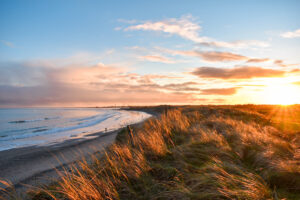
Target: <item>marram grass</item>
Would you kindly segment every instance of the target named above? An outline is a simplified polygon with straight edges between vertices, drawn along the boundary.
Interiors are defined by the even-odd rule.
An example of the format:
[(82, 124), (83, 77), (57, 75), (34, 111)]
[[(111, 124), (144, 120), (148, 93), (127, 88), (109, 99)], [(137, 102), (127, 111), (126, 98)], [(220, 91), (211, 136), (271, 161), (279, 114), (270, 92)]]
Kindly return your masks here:
[(147, 120), (142, 126), (134, 127), (132, 138), (126, 129), (120, 132), (116, 139), (116, 143), (110, 146), (102, 157), (93, 156), (93, 163), (81, 161), (69, 171), (62, 174), (61, 180), (55, 184), (39, 190), (31, 191), (29, 195), (29, 199), (57, 199), (82, 200), (119, 199), (234, 199), (242, 200), (285, 199), (300, 199), (300, 163), (299, 148), (300, 136), (299, 132), (290, 133), (287, 138), (283, 130), (275, 128), (270, 120), (264, 115), (251, 111), (225, 107), (180, 107), (176, 109), (169, 109), (158, 117)]

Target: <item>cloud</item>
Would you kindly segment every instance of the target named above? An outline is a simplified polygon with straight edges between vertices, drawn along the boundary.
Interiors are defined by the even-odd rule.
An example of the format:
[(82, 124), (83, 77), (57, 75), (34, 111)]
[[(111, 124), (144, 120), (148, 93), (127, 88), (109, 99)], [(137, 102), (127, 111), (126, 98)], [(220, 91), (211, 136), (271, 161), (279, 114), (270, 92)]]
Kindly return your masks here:
[(300, 64), (285, 64), (283, 60), (274, 60), (273, 63), (278, 66), (283, 67), (296, 66)]
[(175, 54), (180, 55), (188, 56), (199, 57), (206, 61), (213, 62), (221, 62), (234, 61), (247, 60), (248, 58), (248, 57), (241, 55), (228, 52), (209, 51), (172, 51), (171, 53)]
[(101, 79), (105, 79), (112, 76), (116, 77), (127, 73), (128, 69), (125, 67), (121, 67), (110, 65), (106, 65), (102, 63), (92, 64), (85, 64), (77, 63), (69, 64), (62, 66), (55, 66), (56, 61), (52, 61), (46, 60), (42, 61), (38, 61), (22, 62), (14, 62), (0, 63), (0, 85), (6, 85), (4, 84), (15, 85), (30, 86), (39, 84), (50, 83), (57, 83), (57, 82), (70, 84), (74, 83), (79, 84), (86, 84), (92, 81)]
[(0, 93), (5, 95), (0, 95), (0, 106), (7, 106), (60, 106), (64, 105), (71, 106), (93, 106), (112, 105), (116, 104), (121, 105), (151, 104), (174, 103), (184, 103), (191, 102), (189, 99), (190, 95), (183, 93), (167, 93), (153, 90), (117, 90), (97, 89), (99, 90), (91, 89), (85, 89), (71, 85), (67, 85), (41, 85), (29, 87), (4, 86), (0, 86)]
[(210, 52), (199, 52), (198, 55), (203, 59), (207, 61), (216, 62), (232, 61), (236, 61), (245, 60), (248, 58), (246, 57), (241, 55), (235, 54), (228, 52), (220, 52), (212, 51)]
[(208, 51), (188, 50), (176, 50), (165, 48), (159, 47), (155, 47), (155, 48), (159, 53), (172, 55), (173, 56), (177, 55), (186, 56), (197, 57), (209, 62), (222, 62), (241, 61), (246, 60), (246, 63), (260, 63), (272, 61), (274, 61), (268, 58), (252, 58), (242, 55), (234, 53), (223, 51)]
[(284, 65), (283, 60), (274, 60), (274, 62), (273, 63), (279, 66), (284, 67), (289, 66), (285, 64)]
[(148, 21), (134, 25), (132, 25), (124, 29), (126, 31), (140, 30), (147, 31), (153, 31), (167, 33), (173, 35), (177, 35), (185, 39), (190, 40), (201, 45), (213, 47), (233, 48), (235, 49), (253, 47), (251, 46), (262, 47), (266, 47), (270, 45), (266, 42), (253, 40), (245, 40), (241, 41), (241, 40), (229, 42), (220, 41), (207, 37), (198, 35), (202, 28), (195, 20), (191, 15), (186, 15), (179, 18), (171, 18), (159, 21)]
[[(222, 47), (226, 48), (239, 49), (251, 47), (251, 46), (255, 47), (267, 47), (270, 45), (266, 42), (254, 40), (246, 40), (242, 41), (240, 40), (238, 41), (227, 42), (221, 41), (214, 41), (200, 42), (199, 44), (200, 46), (217, 47)], [(208, 39), (211, 40), (213, 39)]]
[(204, 95), (232, 95), (236, 93), (238, 88), (239, 87), (236, 87), (232, 88), (219, 88), (203, 89), (201, 90), (201, 94)]
[(285, 72), (280, 70), (266, 69), (260, 67), (250, 66), (240, 66), (235, 68), (229, 69), (220, 68), (212, 67), (200, 67), (194, 70), (191, 74), (204, 78), (209, 78), (228, 79), (248, 79), (262, 77), (279, 77), (284, 76)]
[(286, 32), (281, 34), (281, 37), (286, 38), (299, 38), (300, 36), (300, 29), (296, 29), (298, 30)]
[[(191, 82), (175, 83), (161, 85), (156, 83), (151, 80), (149, 80), (145, 81), (143, 76), (139, 76), (140, 80), (139, 79), (138, 84), (126, 83), (107, 83), (105, 84), (105, 88), (111, 90), (121, 90), (140, 91), (158, 91), (163, 92), (161, 91), (175, 93), (181, 92), (180, 93), (195, 91), (200, 91), (200, 89), (196, 87), (192, 87), (199, 84), (195, 82)], [(91, 85), (96, 85), (100, 86), (104, 84), (102, 83), (91, 83)]]
[(170, 63), (175, 63), (174, 61), (170, 60), (170, 59), (163, 56), (157, 55), (149, 55), (145, 56), (141, 56), (140, 58), (143, 60), (152, 61), (150, 62), (155, 62)]
[(193, 82), (183, 82), (185, 83), (181, 83), (173, 84), (175, 83), (169, 84), (167, 84), (160, 87), (163, 88), (170, 90), (186, 92), (189, 91), (187, 92), (194, 91), (199, 91), (200, 89), (196, 87), (190, 87), (194, 85), (199, 85), (199, 83)]
[(0, 40), (1, 43), (8, 47), (13, 48), (16, 46), (11, 42), (3, 40)]
[(267, 62), (271, 60), (268, 58), (252, 58), (248, 60), (247, 59), (247, 63), (256, 63)]
[[(0, 63), (0, 94), (5, 94), (0, 96), (0, 106), (66, 106), (86, 106), (124, 104), (145, 104), (178, 103), (191, 103), (193, 94), (200, 91), (196, 82), (183, 82), (180, 77), (156, 74), (152, 74), (142, 75), (130, 72), (128, 68), (111, 65), (106, 65), (102, 63), (94, 64), (71, 63), (66, 61), (67, 65), (55, 67), (56, 60), (38, 60), (40, 61), (13, 62)], [(157, 80), (163, 80), (160, 85)]]
[(300, 69), (293, 69), (291, 70), (287, 73), (294, 74), (299, 74), (300, 76)]
[(192, 17), (190, 15), (188, 16), (184, 16), (178, 19), (175, 18), (167, 19), (166, 20), (153, 22), (149, 21), (141, 24), (129, 26), (124, 31), (135, 30), (157, 31), (181, 36), (183, 38), (194, 41), (195, 42), (203, 42), (205, 39), (199, 36), (198, 31), (202, 30), (201, 29), (200, 25), (199, 25), (193, 21)]
[(130, 20), (122, 19), (118, 19), (117, 21), (122, 23), (131, 24), (137, 23), (137, 20)]
[(119, 31), (122, 30), (122, 27), (115, 27), (114, 29), (115, 31)]

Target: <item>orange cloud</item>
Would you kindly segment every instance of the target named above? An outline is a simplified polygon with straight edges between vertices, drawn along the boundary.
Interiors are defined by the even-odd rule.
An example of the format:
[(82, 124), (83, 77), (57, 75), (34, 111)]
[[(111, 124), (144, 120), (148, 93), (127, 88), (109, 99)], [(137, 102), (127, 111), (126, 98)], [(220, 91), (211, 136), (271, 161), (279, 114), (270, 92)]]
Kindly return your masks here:
[[(48, 64), (45, 66), (30, 62), (31, 66), (27, 63), (7, 63), (0, 68), (0, 94), (5, 94), (0, 96), (0, 106), (61, 106), (67, 105), (69, 106), (80, 105), (84, 106), (97, 105), (132, 104), (141, 104), (192, 103), (192, 97), (195, 92), (199, 92), (198, 83), (194, 82), (178, 82), (174, 83), (176, 79), (181, 80), (181, 77), (153, 74), (142, 75), (133, 73), (129, 73), (128, 69), (122, 67), (108, 66), (103, 64), (89, 65), (71, 65), (55, 68)], [(156, 79), (163, 79), (164, 84), (157, 84)], [(172, 83), (168, 83), (168, 79), (173, 80)]]
[(204, 60), (209, 61), (215, 62), (226, 61), (236, 61), (243, 60), (247, 59), (247, 57), (240, 55), (227, 52), (216, 52), (212, 51), (214, 52), (202, 52), (200, 55)]
[(212, 67), (201, 67), (196, 69), (192, 72), (191, 73), (199, 77), (206, 78), (230, 79), (249, 79), (259, 77), (279, 77), (284, 76), (285, 72), (280, 70), (266, 69), (260, 67), (246, 66), (240, 66), (242, 67), (231, 68), (233, 69), (228, 69)]
[(266, 62), (270, 60), (269, 58), (253, 58), (248, 60), (247, 59), (247, 63), (257, 63)]
[[(211, 62), (220, 62), (241, 61), (246, 60), (247, 63), (259, 63), (271, 61), (271, 59), (267, 58), (250, 58), (246, 56), (234, 53), (229, 52), (213, 51), (204, 51), (190, 50), (192, 51), (185, 50), (187, 51), (181, 50), (175, 50), (158, 47), (155, 48), (159, 51), (159, 52), (169, 54), (174, 56), (175, 55), (187, 56), (196, 57), (202, 58), (203, 60)], [(276, 63), (279, 64), (281, 64), (280, 63)], [(281, 63), (282, 64), (283, 60)]]
[(284, 67), (289, 66), (285, 64), (284, 65), (283, 61), (284, 60), (275, 60), (273, 63), (279, 66)]
[(199, 57), (206, 61), (213, 62), (218, 62), (235, 61), (245, 60), (249, 59), (245, 56), (239, 55), (240, 54), (235, 54), (228, 52), (209, 51), (173, 51), (172, 53), (180, 55), (189, 56)]
[(219, 88), (203, 89), (201, 90), (201, 94), (206, 95), (232, 95), (236, 93), (238, 88), (239, 87), (236, 87), (232, 88)]
[(272, 62), (278, 66), (283, 67), (296, 66), (300, 64), (285, 64), (283, 60), (274, 60), (274, 62)]

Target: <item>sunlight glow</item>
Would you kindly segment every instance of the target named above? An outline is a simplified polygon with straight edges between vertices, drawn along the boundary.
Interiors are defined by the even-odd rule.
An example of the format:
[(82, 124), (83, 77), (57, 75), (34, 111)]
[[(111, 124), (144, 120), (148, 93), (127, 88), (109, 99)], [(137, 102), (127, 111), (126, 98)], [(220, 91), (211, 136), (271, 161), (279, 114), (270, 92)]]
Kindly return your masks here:
[(270, 85), (265, 89), (265, 99), (268, 104), (273, 104), (288, 105), (300, 103), (300, 91), (299, 87), (289, 84), (283, 84), (278, 83)]

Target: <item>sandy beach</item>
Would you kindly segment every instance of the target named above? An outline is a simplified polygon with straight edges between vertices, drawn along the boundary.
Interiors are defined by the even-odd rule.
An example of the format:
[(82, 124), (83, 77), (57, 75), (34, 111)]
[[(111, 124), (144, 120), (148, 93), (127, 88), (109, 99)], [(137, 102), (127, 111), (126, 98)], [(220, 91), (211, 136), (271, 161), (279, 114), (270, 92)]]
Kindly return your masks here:
[(13, 183), (18, 191), (23, 191), (33, 186), (40, 186), (43, 184), (48, 184), (60, 177), (59, 176), (56, 170), (62, 170), (62, 167), (66, 168), (74, 162), (83, 158), (89, 159), (89, 155), (99, 152), (103, 152), (104, 148), (113, 143), (117, 134), (121, 129), (105, 133), (101, 132), (92, 134), (98, 137), (84, 140), (69, 140), (59, 144), (48, 146), (43, 146), (20, 148), (3, 151), (0, 152), (0, 178), (3, 180), (8, 180)]
[[(37, 138), (47, 142), (30, 146), (18, 147), (0, 151), (0, 180), (8, 181), (13, 184), (18, 193), (23, 193), (31, 188), (38, 187), (49, 184), (59, 178), (60, 171), (63, 172), (67, 170), (77, 161), (84, 159), (89, 163), (91, 160), (91, 155), (99, 154), (101, 155), (106, 147), (114, 143), (116, 135), (127, 125), (132, 124), (130, 125), (136, 126), (143, 123), (144, 120), (151, 116), (151, 112), (138, 112), (122, 110), (118, 111), (110, 111), (104, 110), (102, 112), (83, 117), (84, 120), (91, 120), (89, 121), (85, 122), (80, 121), (80, 125), (83, 123), (95, 125), (96, 128), (90, 126), (95, 130), (85, 134), (81, 137), (74, 137), (72, 135), (64, 140), (62, 136), (60, 140), (52, 140), (52, 137), (57, 137), (60, 135), (65, 135), (65, 131), (58, 134), (43, 135), (35, 137), (30, 137), (26, 140), (30, 141)], [(76, 122), (75, 127), (78, 126), (77, 118), (72, 118), (68, 121), (72, 120)], [(13, 144), (14, 140), (10, 141), (4, 141)], [(7, 187), (0, 184), (0, 188), (3, 188)], [(78, 111), (82, 113), (82, 109)], [(104, 131), (104, 127), (108, 127)], [(33, 112), (34, 110), (30, 110), (28, 111)], [(45, 123), (49, 121), (48, 119)]]

